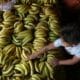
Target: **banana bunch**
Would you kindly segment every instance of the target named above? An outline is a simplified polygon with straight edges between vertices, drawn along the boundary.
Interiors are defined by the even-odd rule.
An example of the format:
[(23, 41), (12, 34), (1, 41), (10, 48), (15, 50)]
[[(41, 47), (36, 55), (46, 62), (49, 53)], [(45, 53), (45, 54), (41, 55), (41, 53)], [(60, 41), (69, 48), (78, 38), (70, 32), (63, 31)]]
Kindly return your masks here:
[(59, 35), (59, 31), (60, 29), (58, 20), (56, 15), (52, 15), (49, 17), (49, 21), (48, 22), (50, 26), (50, 29), (54, 34)]
[(49, 5), (51, 5), (52, 3), (52, 5), (55, 4), (56, 4), (56, 0), (37, 0), (37, 3), (41, 5), (46, 5), (44, 4)]
[[(22, 50), (21, 47), (17, 46), (15, 51), (16, 55), (17, 58), (20, 59), (21, 59)], [(15, 61), (17, 61), (16, 59)]]
[(11, 42), (11, 37), (10, 36), (11, 34), (9, 33), (12, 33), (12, 30), (8, 28), (4, 28), (7, 26), (0, 24), (0, 29), (1, 27), (0, 34), (0, 47), (2, 48), (7, 45)]
[(3, 14), (3, 19), (4, 19), (2, 23), (9, 26), (13, 25), (16, 20), (16, 16), (10, 11), (5, 11)]
[(31, 30), (26, 30), (22, 31), (16, 34), (16, 40), (20, 40), (22, 45), (24, 45), (31, 41), (33, 38)]
[(0, 36), (4, 37), (2, 36), (6, 37), (9, 37), (13, 32), (13, 27), (12, 26), (8, 26), (4, 24), (1, 23), (0, 26)]
[(14, 33), (18, 33), (24, 30), (24, 27), (23, 22), (19, 21), (18, 21), (14, 23)]
[(33, 42), (33, 46), (35, 50), (38, 50), (45, 46), (46, 42), (47, 44), (46, 36), (47, 38), (47, 33), (46, 35), (48, 28), (48, 26), (46, 22), (42, 22), (38, 23), (38, 24), (36, 28), (35, 35), (35, 40)]
[[(43, 13), (47, 16), (53, 15), (55, 13), (52, 7), (53, 6), (47, 6), (43, 7)], [(48, 0), (48, 1), (49, 1), (50, 0)]]
[(54, 76), (53, 72), (54, 74), (53, 68), (48, 64), (50, 63), (45, 62), (45, 66), (43, 68), (42, 75), (45, 77), (47, 77), (54, 80), (53, 74)]
[(56, 2), (56, 0), (44, 0), (44, 4), (55, 4)]
[(34, 3), (32, 3), (31, 8), (29, 10), (29, 14), (35, 14), (33, 15), (39, 14), (40, 10), (40, 6), (38, 4)]
[(27, 43), (27, 44), (22, 46), (22, 49), (26, 51), (27, 52), (29, 53), (27, 54), (32, 53), (32, 51), (33, 45), (31, 43)]
[[(2, 33), (4, 32), (2, 31), (1, 30), (0, 39), (0, 48), (2, 48), (7, 45), (11, 42), (10, 39), (10, 37), (3, 34)], [(1, 35), (1, 34), (2, 34), (3, 35)]]
[(14, 44), (10, 44), (6, 46), (3, 48), (3, 53), (8, 56), (16, 54), (15, 53), (16, 46)]
[(38, 16), (40, 16), (40, 21), (47, 21), (49, 17), (49, 16), (42, 13)]
[(30, 4), (35, 2), (37, 0), (21, 0), (21, 3), (25, 4), (29, 4), (30, 6)]
[(17, 76), (17, 74), (21, 74), (23, 76), (24, 75), (25, 76), (29, 74), (30, 68), (29, 64), (25, 62), (21, 61), (23, 62), (16, 64), (14, 68), (15, 72), (14, 76)]
[(12, 35), (12, 43), (16, 45), (17, 46), (21, 46), (22, 42), (21, 44), (21, 40), (17, 39), (15, 35)]
[(9, 76), (13, 75), (14, 72), (13, 67), (14, 69), (14, 65), (8, 64), (10, 65), (4, 65), (4, 66), (2, 70), (2, 75), (5, 76)]
[(28, 16), (24, 18), (24, 27), (27, 29), (31, 29), (35, 28), (36, 25), (35, 24), (38, 20), (37, 16), (35, 15), (26, 15)]
[[(40, 61), (35, 60), (34, 62), (34, 66), (36, 73), (37, 73), (41, 74), (41, 78), (46, 78), (46, 77), (50, 79), (54, 79), (53, 74), (54, 76), (54, 72), (53, 67), (48, 63), (52, 63), (50, 62), (53, 61), (55, 57), (54, 55), (50, 53), (51, 54), (46, 55), (45, 57), (43, 56), (40, 60)], [(56, 52), (55, 51), (55, 53), (56, 53)]]
[(49, 41), (52, 42), (56, 40), (59, 36), (55, 34), (51, 31), (49, 33)]
[(29, 80), (42, 80), (41, 77), (41, 75), (39, 74), (33, 74)]
[(28, 13), (29, 7), (28, 5), (24, 4), (20, 4), (18, 5), (14, 5), (15, 10), (17, 10), (18, 14), (20, 14), (24, 16), (24, 15)]

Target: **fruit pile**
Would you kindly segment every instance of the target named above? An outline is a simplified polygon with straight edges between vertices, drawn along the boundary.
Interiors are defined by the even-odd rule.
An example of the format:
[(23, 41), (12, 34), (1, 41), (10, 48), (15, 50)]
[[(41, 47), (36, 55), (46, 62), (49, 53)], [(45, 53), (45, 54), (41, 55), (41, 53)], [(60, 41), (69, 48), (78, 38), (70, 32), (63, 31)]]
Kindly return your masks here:
[(2, 73), (0, 77), (0, 80), (54, 80), (54, 68), (48, 63), (51, 61), (55, 58), (54, 54), (58, 53), (58, 51), (51, 51), (45, 52), (49, 54), (46, 54), (40, 56), (42, 57), (33, 60), (27, 61), (26, 61), (28, 53), (29, 54), (35, 54), (33, 53), (39, 50), (49, 43), (54, 41), (54, 40), (58, 38), (59, 32), (59, 25), (58, 18), (56, 12), (54, 8), (54, 4), (56, 4), (56, 1), (54, 0), (17, 0), (16, 4), (14, 6), (11, 11), (7, 11), (3, 12), (0, 11), (0, 70)]

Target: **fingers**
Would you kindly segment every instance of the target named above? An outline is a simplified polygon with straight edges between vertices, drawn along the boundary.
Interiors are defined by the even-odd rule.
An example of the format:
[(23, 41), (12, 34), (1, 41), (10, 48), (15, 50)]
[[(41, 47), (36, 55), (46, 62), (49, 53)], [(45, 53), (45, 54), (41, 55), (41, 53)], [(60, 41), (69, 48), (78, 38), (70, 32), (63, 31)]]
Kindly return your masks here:
[(53, 67), (55, 67), (59, 65), (59, 60), (57, 59), (53, 59), (52, 61), (51, 59), (51, 62), (48, 63)]

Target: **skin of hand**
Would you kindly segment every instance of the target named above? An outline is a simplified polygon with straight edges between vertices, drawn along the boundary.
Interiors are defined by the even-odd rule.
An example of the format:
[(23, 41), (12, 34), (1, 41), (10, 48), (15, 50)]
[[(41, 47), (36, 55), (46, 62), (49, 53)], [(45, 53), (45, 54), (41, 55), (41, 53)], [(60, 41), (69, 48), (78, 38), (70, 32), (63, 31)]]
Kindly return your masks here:
[(56, 59), (51, 60), (51, 62), (47, 62), (53, 67), (60, 65), (72, 65), (77, 64), (80, 60), (80, 58), (75, 56), (73, 58), (65, 60), (59, 60), (55, 58)]
[(73, 56), (73, 58), (65, 60), (59, 60), (58, 64), (59, 62), (59, 65), (73, 65), (79, 62), (80, 61), (80, 57)]
[(56, 58), (54, 59), (49, 62), (48, 63), (53, 67), (55, 67), (59, 65), (59, 60)]

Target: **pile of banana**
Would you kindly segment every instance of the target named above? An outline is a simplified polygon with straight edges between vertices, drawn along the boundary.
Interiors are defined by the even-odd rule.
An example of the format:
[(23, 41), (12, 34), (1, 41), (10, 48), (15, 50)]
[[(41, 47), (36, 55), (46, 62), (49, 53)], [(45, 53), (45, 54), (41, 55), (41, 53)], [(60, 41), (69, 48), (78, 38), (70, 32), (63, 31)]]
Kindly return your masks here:
[(10, 11), (7, 11), (3, 13), (3, 22), (2, 23), (8, 26), (12, 26), (16, 20), (16, 16), (14, 15), (15, 14)]
[(24, 25), (25, 23), (24, 27), (27, 29), (34, 29), (36, 25), (36, 23), (38, 20), (37, 16), (33, 14), (28, 14), (30, 15), (26, 15), (28, 16), (24, 18)]
[[(54, 9), (55, 6), (56, 9), (56, 6), (54, 4), (56, 4), (56, 0), (18, 0), (12, 9), (13, 10), (7, 11), (0, 11), (0, 80), (55, 80), (54, 77), (54, 64), (53, 66), (48, 63), (51, 63), (55, 58), (55, 54), (59, 53), (60, 52), (55, 50), (46, 52), (48, 54), (44, 54), (40, 56), (40, 57), (33, 60), (31, 60), (27, 61), (28, 56), (26, 55), (33, 54), (34, 54), (34, 52), (39, 50), (49, 43), (52, 42), (58, 38), (59, 34), (59, 23), (57, 15)], [(54, 6), (53, 8), (53, 4)]]

